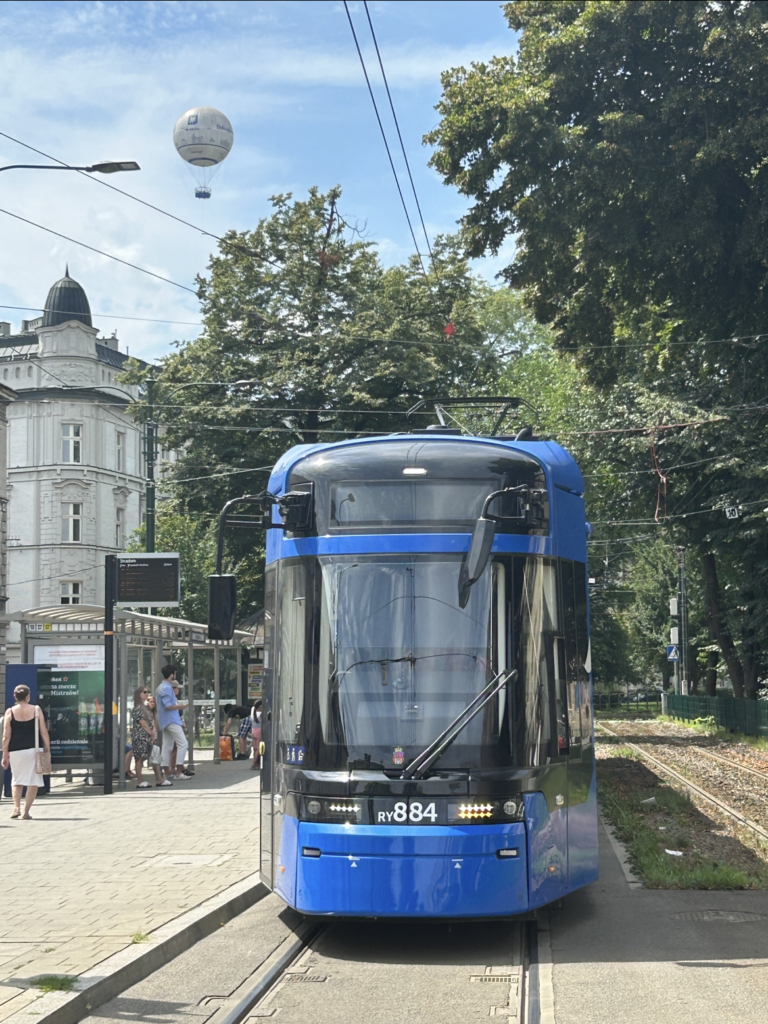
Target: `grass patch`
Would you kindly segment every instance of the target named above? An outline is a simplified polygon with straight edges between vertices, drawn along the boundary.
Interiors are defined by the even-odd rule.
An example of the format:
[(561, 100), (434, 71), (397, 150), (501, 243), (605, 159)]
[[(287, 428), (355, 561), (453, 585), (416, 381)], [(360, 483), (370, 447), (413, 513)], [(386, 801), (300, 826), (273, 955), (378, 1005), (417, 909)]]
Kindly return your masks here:
[(77, 978), (71, 976), (44, 975), (32, 980), (32, 985), (40, 990), (44, 993), (57, 992), (71, 992)]
[[(668, 785), (658, 784), (648, 769), (636, 762), (629, 765), (620, 748), (611, 751), (611, 758), (598, 761), (598, 789), (604, 814), (614, 827), (617, 837), (626, 845), (632, 869), (648, 888), (727, 890), (768, 888), (768, 869), (735, 839), (720, 840), (722, 845), (717, 858), (711, 855), (712, 826), (686, 795)], [(683, 856), (671, 856), (666, 849), (676, 851)]]
[(138, 932), (131, 935), (131, 942), (134, 944), (138, 944), (145, 943), (150, 941), (150, 937), (147, 933)]

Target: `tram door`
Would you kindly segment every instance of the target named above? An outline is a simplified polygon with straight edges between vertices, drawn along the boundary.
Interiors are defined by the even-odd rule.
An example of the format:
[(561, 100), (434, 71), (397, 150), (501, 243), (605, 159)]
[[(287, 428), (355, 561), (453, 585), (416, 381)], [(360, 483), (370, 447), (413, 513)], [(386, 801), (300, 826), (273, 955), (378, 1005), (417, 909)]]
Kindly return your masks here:
[(274, 669), (275, 647), (275, 603), (276, 565), (267, 567), (265, 579), (264, 654), (264, 667), (262, 705), (262, 740), (265, 750), (262, 759), (260, 809), (260, 875), (262, 880), (271, 890), (274, 886), (273, 849), (273, 805), (275, 766), (275, 757), (273, 717)]

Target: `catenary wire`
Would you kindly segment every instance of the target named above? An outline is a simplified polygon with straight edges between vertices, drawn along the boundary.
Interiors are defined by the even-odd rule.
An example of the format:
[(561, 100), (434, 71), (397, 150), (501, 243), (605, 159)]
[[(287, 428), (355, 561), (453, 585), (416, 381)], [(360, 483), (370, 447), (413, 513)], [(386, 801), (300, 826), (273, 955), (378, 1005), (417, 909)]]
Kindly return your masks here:
[(434, 267), (434, 258), (411, 170), (389, 86), (377, 40), (368, 6), (367, 0), (364, 0), (364, 6), (369, 26), (391, 110), (413, 194), (422, 227), (427, 248)]
[[(83, 171), (77, 171), (83, 176), (125, 196), (164, 215), (209, 237), (222, 241), (220, 237), (177, 216), (129, 193), (100, 178)], [(0, 135), (19, 145), (32, 151), (63, 166), (69, 166), (66, 162), (61, 160), (11, 136), (7, 133), (0, 131)]]
[(197, 292), (193, 289), (134, 264), (75, 239), (7, 210), (0, 208), (0, 212), (13, 218), (77, 245), (143, 273), (164, 282), (189, 292), (197, 297)]
[[(116, 319), (156, 323), (170, 324), (203, 327), (203, 322), (190, 322), (141, 317), (129, 316), (113, 314), (98, 313), (91, 311), (92, 317), (102, 317), (105, 319)], [(4, 304), (0, 304), (0, 309), (8, 309), (22, 311), (36, 311), (45, 313), (50, 311), (46, 307), (24, 306), (17, 306)], [(62, 313), (65, 315), (75, 315), (79, 316), (81, 314), (74, 311), (62, 311), (57, 309), (53, 312)]]
[(351, 16), (347, 0), (344, 0), (344, 6), (370, 96), (395, 181), (417, 255), (419, 259), (424, 277), (428, 279), (411, 220), (404, 197), (385, 132), (361, 50)]

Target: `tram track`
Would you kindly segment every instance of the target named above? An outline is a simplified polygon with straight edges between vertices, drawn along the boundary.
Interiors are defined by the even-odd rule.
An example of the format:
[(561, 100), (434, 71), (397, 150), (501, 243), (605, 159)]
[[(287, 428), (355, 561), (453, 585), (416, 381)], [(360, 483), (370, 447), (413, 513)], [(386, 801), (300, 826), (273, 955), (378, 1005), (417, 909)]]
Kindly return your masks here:
[[(350, 985), (362, 991), (389, 992), (394, 995), (388, 1018), (394, 1022), (433, 1019), (425, 1013), (424, 986), (410, 982), (405, 973), (429, 977), (429, 1005), (441, 1022), (462, 1021), (480, 1013), (522, 1024), (549, 1024), (549, 1000), (540, 990), (547, 963), (540, 963), (541, 938), (535, 919), (477, 923), (464, 920), (440, 922), (335, 920), (327, 922), (304, 921), (278, 948), (238, 992), (208, 1020), (207, 1024), (239, 1024), (243, 1021), (277, 1015), (288, 1024), (312, 1020), (350, 1019), (341, 1012)], [(451, 960), (423, 946), (414, 966), (405, 948), (401, 959), (394, 955), (388, 940), (402, 927), (411, 932), (420, 927), (428, 933), (453, 935), (453, 945), (464, 954)], [(470, 964), (474, 944), (469, 933), (479, 926), (494, 927), (503, 937), (505, 963), (499, 964), (501, 950), (497, 948), (492, 963), (480, 968)], [(356, 964), (350, 965), (349, 945), (357, 943), (357, 935), (369, 931), (372, 949), (360, 944)], [(385, 949), (377, 948), (384, 931)]]
[[(630, 742), (601, 723), (598, 727), (606, 734), (618, 740), (625, 746), (631, 749), (655, 767), (673, 778), (692, 794), (715, 806), (723, 813), (768, 843), (768, 831), (742, 813), (702, 787), (692, 781), (655, 755), (648, 752), (638, 744)], [(719, 755), (715, 755), (696, 746), (695, 751), (705, 753), (709, 756), (758, 776), (768, 782), (768, 775)]]

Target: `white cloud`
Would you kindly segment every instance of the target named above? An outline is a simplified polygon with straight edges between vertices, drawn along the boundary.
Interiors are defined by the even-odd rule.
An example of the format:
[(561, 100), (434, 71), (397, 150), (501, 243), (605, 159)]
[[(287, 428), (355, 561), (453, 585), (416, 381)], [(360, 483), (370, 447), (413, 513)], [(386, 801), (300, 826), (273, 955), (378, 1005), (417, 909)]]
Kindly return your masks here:
[[(33, 3), (11, 1), (0, 6), (3, 57), (0, 80), (4, 100), (0, 129), (73, 164), (114, 157), (137, 159), (143, 171), (109, 178), (111, 183), (218, 235), (232, 226), (244, 230), (269, 213), (268, 197), (275, 192), (304, 193), (313, 182), (324, 188), (341, 182), (349, 210), (382, 239), (379, 250), (386, 263), (406, 259), (412, 247), (345, 20), (332, 3), (85, 2)], [(372, 9), (430, 231), (451, 230), (465, 203), (428, 169), (420, 135), (434, 123), (440, 70), (491, 55), (506, 31), (494, 4), (377, 4)], [(174, 338), (194, 336), (195, 328), (142, 324), (110, 319), (109, 313), (197, 322), (200, 308), (195, 296), (0, 214), (0, 304), (43, 303), (48, 287), (63, 273), (65, 261), (86, 289), (99, 327), (109, 334), (114, 327), (133, 353), (152, 358), (167, 350)], [(8, 171), (3, 174), (0, 206), (191, 288), (216, 242), (73, 173)], [(191, 176), (173, 149), (170, 132), (179, 113), (200, 102), (225, 110), (235, 128), (235, 148), (213, 183), (214, 197), (207, 203), (193, 199)], [(492, 31), (446, 33), (441, 22), (466, 6), (495, 12)], [(0, 137), (0, 164), (37, 162), (40, 158)], [(0, 319), (18, 320), (34, 315), (0, 310)], [(365, 50), (371, 69), (375, 58)]]

